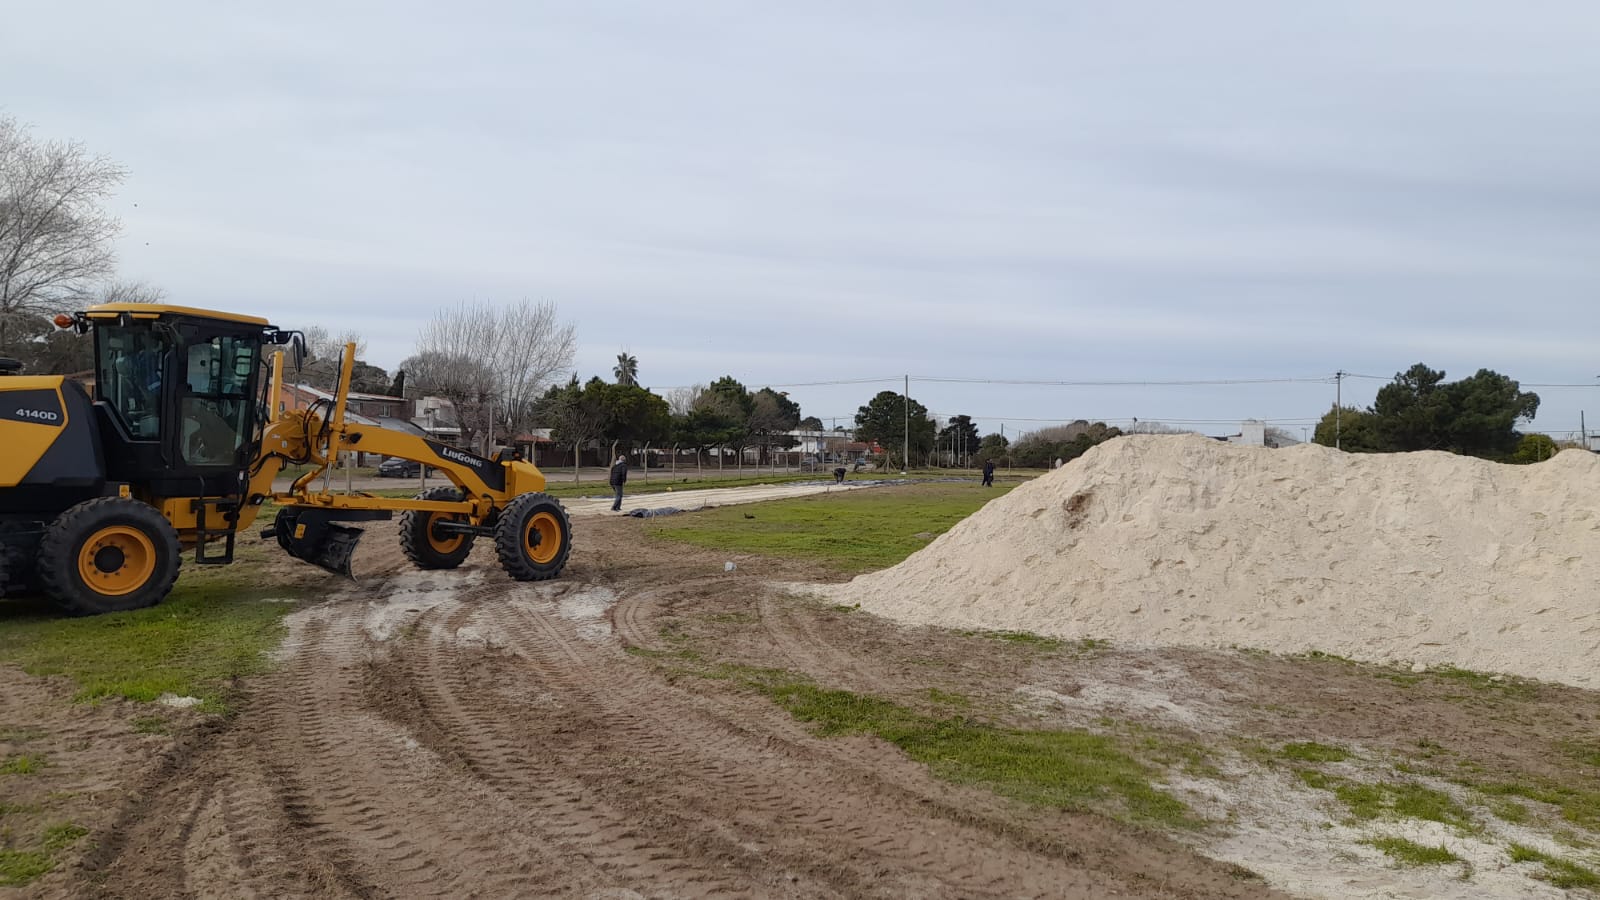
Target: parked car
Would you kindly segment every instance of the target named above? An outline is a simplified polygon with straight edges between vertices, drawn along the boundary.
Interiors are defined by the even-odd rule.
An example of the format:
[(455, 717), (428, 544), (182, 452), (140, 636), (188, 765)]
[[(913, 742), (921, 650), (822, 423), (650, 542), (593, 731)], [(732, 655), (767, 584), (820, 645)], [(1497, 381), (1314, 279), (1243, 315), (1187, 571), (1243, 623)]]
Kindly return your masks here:
[[(415, 461), (396, 458), (387, 458), (377, 467), (376, 476), (381, 477), (412, 478), (420, 477), (421, 464)], [(434, 469), (430, 467), (428, 472), (432, 473)]]

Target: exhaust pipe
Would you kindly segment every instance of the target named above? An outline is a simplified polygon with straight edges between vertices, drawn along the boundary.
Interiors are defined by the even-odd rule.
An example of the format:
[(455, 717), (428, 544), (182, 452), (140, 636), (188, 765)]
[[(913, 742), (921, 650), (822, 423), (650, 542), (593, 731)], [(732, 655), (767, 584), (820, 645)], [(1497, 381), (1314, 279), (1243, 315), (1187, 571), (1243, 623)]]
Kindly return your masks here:
[(288, 507), (279, 511), (273, 525), (261, 532), (263, 538), (275, 538), (284, 551), (293, 557), (308, 562), (334, 574), (353, 579), (352, 562), (353, 555), (363, 533), (363, 529), (341, 524), (334, 520), (386, 520), (391, 518), (391, 512), (386, 510), (329, 510), (300, 507)]

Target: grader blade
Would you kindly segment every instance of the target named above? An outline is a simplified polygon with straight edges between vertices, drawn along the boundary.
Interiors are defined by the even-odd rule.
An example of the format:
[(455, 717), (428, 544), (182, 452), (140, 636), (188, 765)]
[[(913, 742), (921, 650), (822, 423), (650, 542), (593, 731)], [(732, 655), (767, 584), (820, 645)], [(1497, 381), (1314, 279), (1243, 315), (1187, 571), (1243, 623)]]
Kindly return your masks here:
[(291, 556), (322, 568), (330, 572), (353, 579), (352, 556), (363, 534), (363, 529), (335, 522), (332, 517), (374, 520), (390, 518), (389, 511), (342, 511), (335, 513), (323, 510), (290, 507), (280, 511), (275, 524), (262, 535), (275, 537), (282, 548)]

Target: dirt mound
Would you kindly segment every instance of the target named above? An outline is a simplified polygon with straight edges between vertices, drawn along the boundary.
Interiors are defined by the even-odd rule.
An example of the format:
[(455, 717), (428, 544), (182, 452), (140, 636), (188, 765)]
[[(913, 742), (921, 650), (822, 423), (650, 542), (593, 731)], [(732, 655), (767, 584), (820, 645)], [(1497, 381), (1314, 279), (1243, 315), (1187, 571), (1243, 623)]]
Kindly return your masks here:
[(1346, 454), (1312, 444), (1280, 451), (1234, 446), (1197, 436), (1128, 436), (1098, 446), (1079, 460), (1000, 497), (898, 566), (860, 577), (833, 590), (838, 600), (911, 623), (1111, 639), (1135, 645), (1242, 646), (1281, 652), (1322, 651), (1370, 661), (1411, 661), (1513, 673), (1587, 687), (1600, 687), (1600, 514), (1600, 455), (1570, 450), (1536, 466), (1508, 466), (1439, 452), (1381, 455)]

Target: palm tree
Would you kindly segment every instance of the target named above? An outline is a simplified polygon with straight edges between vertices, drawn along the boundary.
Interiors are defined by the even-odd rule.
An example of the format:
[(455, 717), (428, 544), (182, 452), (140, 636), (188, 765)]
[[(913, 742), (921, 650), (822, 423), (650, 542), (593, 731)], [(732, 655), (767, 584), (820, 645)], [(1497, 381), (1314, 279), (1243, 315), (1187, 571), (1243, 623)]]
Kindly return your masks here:
[(625, 352), (618, 354), (617, 363), (613, 371), (618, 384), (626, 386), (637, 386), (638, 362), (636, 357)]

